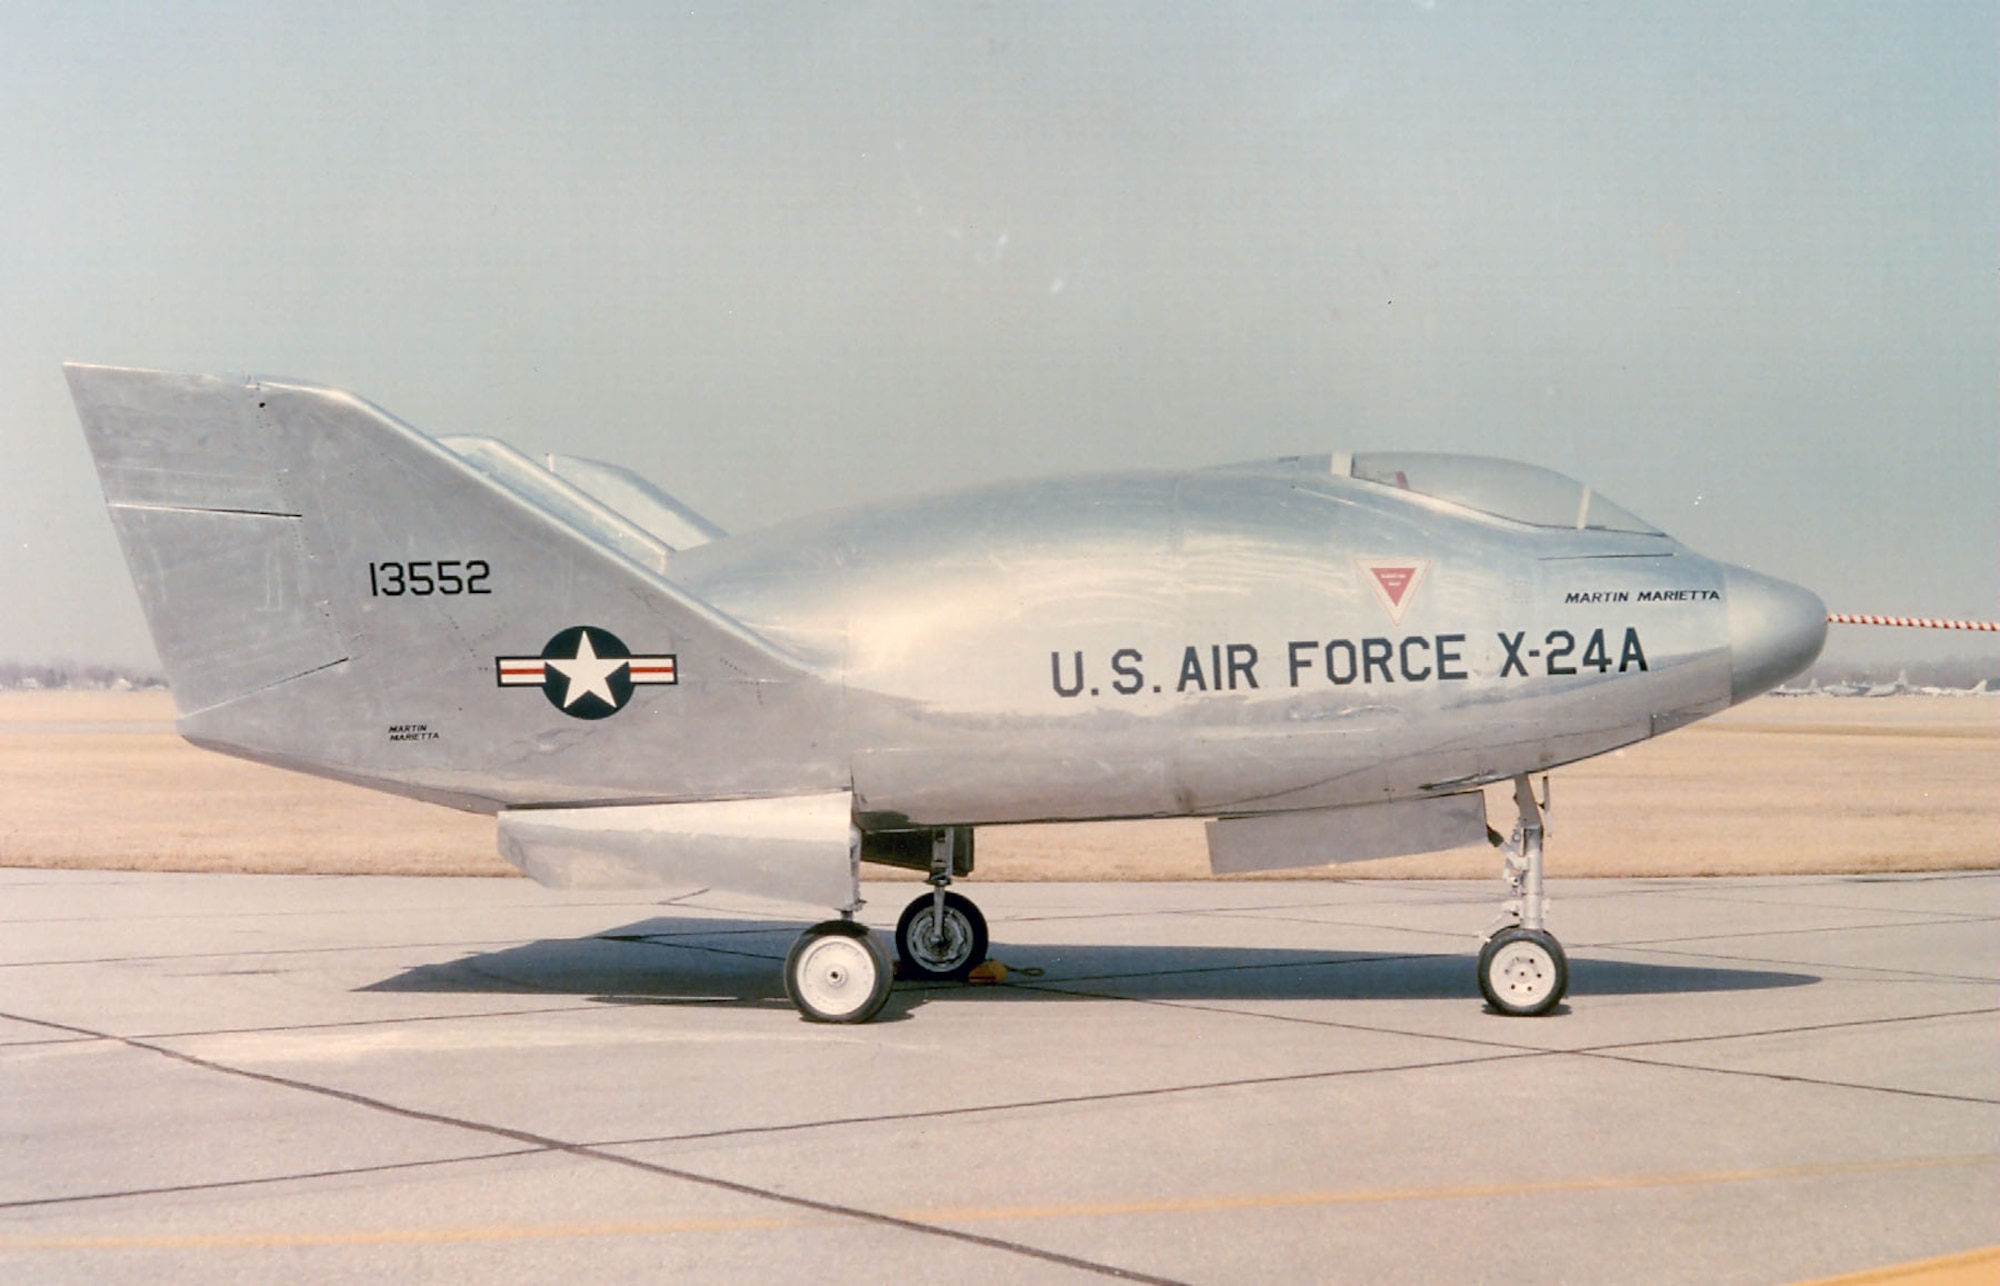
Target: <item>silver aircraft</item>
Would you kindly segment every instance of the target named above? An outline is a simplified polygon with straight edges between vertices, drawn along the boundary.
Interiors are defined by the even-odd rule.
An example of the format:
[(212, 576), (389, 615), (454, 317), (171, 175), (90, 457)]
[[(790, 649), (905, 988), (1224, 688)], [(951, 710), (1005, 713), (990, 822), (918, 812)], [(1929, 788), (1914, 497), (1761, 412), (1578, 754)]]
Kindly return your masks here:
[(1047, 821), (1201, 816), (1216, 872), (1284, 869), (1492, 842), (1480, 786), (1512, 780), (1519, 819), (1502, 868), (1511, 894), (1478, 959), (1481, 992), (1502, 1013), (1545, 1014), (1564, 997), (1568, 964), (1544, 920), (1541, 811), (1529, 775), (1662, 734), (1763, 692), (1811, 665), (1825, 640), (1826, 608), (1805, 589), (1699, 556), (1583, 484), (1531, 465), (1471, 456), (1383, 452), (1287, 458), (1209, 469), (999, 483), (838, 511), (730, 537), (628, 470), (578, 458), (526, 456), (491, 438), (429, 438), (349, 393), (290, 382), (69, 365), (70, 386), (188, 741), (230, 754), (496, 817), (500, 854), (544, 885), (701, 885), (835, 909), (799, 937), (785, 964), (786, 991), (809, 1019), (866, 1022), (886, 1001), (894, 973), (886, 948), (856, 919), (864, 861), (925, 870), (932, 886), (903, 912), (894, 939), (904, 977), (963, 978), (986, 957), (989, 931), (977, 907), (948, 886), (972, 870), (976, 826)]

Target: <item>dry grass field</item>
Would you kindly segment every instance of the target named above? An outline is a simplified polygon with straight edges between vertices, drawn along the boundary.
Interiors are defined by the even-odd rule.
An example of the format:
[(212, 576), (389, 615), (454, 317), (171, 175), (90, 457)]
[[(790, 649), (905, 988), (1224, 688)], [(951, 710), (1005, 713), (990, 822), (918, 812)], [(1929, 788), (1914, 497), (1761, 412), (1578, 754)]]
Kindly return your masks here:
[[(1766, 697), (1681, 732), (1556, 772), (1547, 869), (1555, 876), (1714, 875), (1973, 869), (2000, 866), (2000, 700), (1987, 698), (1785, 699)], [(165, 693), (0, 692), (0, 866), (254, 872), (512, 875), (493, 853), (493, 821), (247, 763), (190, 748), (171, 732), (172, 705)], [(1199, 821), (985, 828), (979, 835), (978, 878), (1003, 880), (1209, 879)], [(1476, 849), (1289, 873), (1290, 878), (1492, 878), (1500, 865), (1491, 850)], [(1489, 790), (1489, 818), (1503, 832), (1514, 817), (1509, 791)]]

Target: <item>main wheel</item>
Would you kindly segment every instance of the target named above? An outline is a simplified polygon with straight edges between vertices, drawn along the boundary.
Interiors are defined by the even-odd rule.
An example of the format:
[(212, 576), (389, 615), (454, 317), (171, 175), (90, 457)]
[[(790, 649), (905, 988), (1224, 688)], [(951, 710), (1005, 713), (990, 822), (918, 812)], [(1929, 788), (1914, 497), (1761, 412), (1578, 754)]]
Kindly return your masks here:
[(906, 977), (921, 980), (962, 980), (986, 958), (989, 944), (988, 928), (982, 913), (971, 901), (955, 893), (946, 892), (941, 933), (934, 910), (934, 894), (921, 895), (909, 904), (898, 921), (895, 938), (897, 953)]
[(875, 1016), (887, 1000), (894, 980), (891, 963), (879, 940), (864, 926), (848, 921), (827, 921), (803, 932), (789, 952), (784, 969), (787, 996), (808, 1020), (829, 1023), (863, 1023)]
[(1484, 997), (1496, 1010), (1511, 1016), (1536, 1016), (1548, 1013), (1561, 1001), (1568, 987), (1567, 959), (1560, 945), (1550, 933), (1516, 926), (1496, 934), (1483, 946), (1478, 963), (1479, 984)]

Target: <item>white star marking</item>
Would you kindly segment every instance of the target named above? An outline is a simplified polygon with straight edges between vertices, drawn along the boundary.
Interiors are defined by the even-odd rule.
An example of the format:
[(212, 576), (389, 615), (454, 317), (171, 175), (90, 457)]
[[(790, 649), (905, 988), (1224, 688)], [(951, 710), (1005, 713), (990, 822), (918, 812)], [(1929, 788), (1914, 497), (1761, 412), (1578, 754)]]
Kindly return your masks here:
[(610, 675), (629, 663), (627, 658), (599, 658), (595, 654), (587, 631), (580, 636), (576, 655), (570, 659), (546, 658), (545, 664), (565, 676), (567, 683), (566, 693), (562, 704), (564, 709), (572, 708), (584, 695), (596, 695), (613, 708), (618, 704), (609, 684)]

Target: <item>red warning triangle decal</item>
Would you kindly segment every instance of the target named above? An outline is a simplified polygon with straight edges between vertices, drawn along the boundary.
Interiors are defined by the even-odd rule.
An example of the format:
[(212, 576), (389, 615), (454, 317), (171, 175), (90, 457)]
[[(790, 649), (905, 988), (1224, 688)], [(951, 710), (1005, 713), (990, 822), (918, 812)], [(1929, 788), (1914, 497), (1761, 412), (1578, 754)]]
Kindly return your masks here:
[(1356, 558), (1355, 562), (1362, 576), (1395, 625), (1401, 625), (1429, 566), (1429, 559), (1393, 558)]
[(1378, 567), (1369, 569), (1392, 604), (1400, 605), (1416, 573), (1415, 567)]

